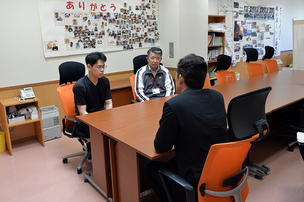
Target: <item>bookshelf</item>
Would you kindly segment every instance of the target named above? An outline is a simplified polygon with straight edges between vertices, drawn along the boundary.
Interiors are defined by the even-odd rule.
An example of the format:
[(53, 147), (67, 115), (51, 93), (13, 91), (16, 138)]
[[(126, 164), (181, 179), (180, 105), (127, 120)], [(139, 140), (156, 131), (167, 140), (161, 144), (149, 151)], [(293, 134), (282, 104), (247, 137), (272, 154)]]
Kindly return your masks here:
[[(38, 140), (42, 146), (45, 146), (43, 130), (40, 110), (38, 102), (38, 98), (28, 99), (22, 102), (20, 102), (18, 98), (9, 98), (0, 100), (0, 111), (1, 119), (3, 122), (3, 127), (5, 134), (6, 143), (6, 147), (10, 155), (13, 155), (12, 147), (12, 143), (16, 143), (26, 141), (34, 138)], [(7, 111), (10, 106), (15, 106), (18, 110), (32, 105), (36, 107), (38, 111), (38, 119), (25, 119), (24, 121), (13, 123), (9, 123), (7, 117)], [(14, 135), (11, 134), (17, 131), (21, 132)]]
[(217, 55), (222, 54), (224, 54), (225, 48), (225, 32), (214, 30), (209, 29), (209, 23), (225, 23), (225, 16), (221, 15), (208, 15), (208, 59), (208, 70), (217, 65)]

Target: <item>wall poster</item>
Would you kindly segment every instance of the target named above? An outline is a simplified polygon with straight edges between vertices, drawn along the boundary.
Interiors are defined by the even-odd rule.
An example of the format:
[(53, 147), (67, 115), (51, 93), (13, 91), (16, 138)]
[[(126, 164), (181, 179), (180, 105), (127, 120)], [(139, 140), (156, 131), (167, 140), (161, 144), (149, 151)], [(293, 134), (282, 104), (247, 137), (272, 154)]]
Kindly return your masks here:
[(246, 55), (243, 50), (244, 48), (248, 47), (257, 49), (259, 55), (259, 59), (261, 59), (265, 53), (265, 46), (271, 46), (275, 48), (275, 52), (274, 56), (280, 55), (280, 51), (281, 17), (282, 8), (263, 5), (260, 4), (258, 5), (253, 2), (241, 1), (235, 2), (231, 0), (219, 0), (219, 15), (226, 15), (226, 34), (225, 32), (226, 40), (225, 49), (225, 54), (232, 55), (233, 63), (247, 60), (246, 59)]
[(45, 58), (89, 53), (95, 50), (103, 52), (112, 51), (125, 51), (145, 47), (158, 46), (160, 38), (158, 12), (158, 0), (129, 0), (124, 2), (101, 2), (97, 3), (93, 0), (91, 3), (74, 1), (58, 2), (38, 2), (39, 8), (42, 37)]

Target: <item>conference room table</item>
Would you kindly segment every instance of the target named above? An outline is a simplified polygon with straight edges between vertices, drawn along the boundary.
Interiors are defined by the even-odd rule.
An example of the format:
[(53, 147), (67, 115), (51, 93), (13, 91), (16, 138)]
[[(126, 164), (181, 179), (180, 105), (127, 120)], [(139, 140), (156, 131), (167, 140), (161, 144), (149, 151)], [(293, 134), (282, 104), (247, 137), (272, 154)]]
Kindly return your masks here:
[[(89, 125), (91, 136), (92, 158), (94, 181), (102, 189), (106, 189), (109, 197), (113, 198), (114, 201), (124, 201), (137, 202), (141, 201), (140, 196), (141, 191), (144, 191), (142, 178), (146, 175), (141, 167), (141, 162), (144, 158), (149, 161), (159, 159), (173, 152), (168, 152), (160, 154), (154, 148), (154, 138), (159, 126), (159, 121), (161, 117), (164, 102), (174, 96), (170, 96), (144, 102), (119, 107), (111, 109), (79, 116), (77, 118), (81, 121)], [(272, 87), (266, 102), (265, 110), (267, 114), (304, 99), (304, 71), (298, 70), (283, 70), (278, 72), (218, 85), (209, 87), (223, 94), (226, 110), (231, 99), (239, 95), (265, 87), (270, 86)]]

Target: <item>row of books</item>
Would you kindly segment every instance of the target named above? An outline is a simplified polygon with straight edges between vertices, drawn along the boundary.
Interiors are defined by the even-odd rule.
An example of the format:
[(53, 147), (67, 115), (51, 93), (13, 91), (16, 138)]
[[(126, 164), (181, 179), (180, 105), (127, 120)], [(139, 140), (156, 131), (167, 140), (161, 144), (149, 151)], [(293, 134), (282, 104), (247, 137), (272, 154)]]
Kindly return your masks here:
[(223, 38), (221, 37), (215, 36), (215, 33), (210, 33), (212, 34), (208, 34), (208, 46), (217, 45), (223, 45)]
[(208, 60), (210, 61), (211, 60), (215, 60), (216, 59), (218, 55), (222, 54), (222, 48), (220, 48), (216, 49), (208, 50)]

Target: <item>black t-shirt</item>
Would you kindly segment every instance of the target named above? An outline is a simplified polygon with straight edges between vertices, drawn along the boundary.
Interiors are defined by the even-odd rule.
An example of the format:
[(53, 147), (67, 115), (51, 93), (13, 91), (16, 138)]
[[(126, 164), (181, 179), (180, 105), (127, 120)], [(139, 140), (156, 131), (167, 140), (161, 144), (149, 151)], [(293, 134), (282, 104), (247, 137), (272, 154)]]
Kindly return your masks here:
[(103, 110), (105, 101), (112, 98), (110, 89), (110, 85), (109, 80), (105, 77), (98, 79), (98, 82), (96, 86), (91, 82), (87, 76), (84, 76), (77, 81), (73, 88), (74, 95), (75, 109), (76, 114), (79, 115), (79, 113), (77, 105), (86, 105), (86, 111), (89, 113)]

